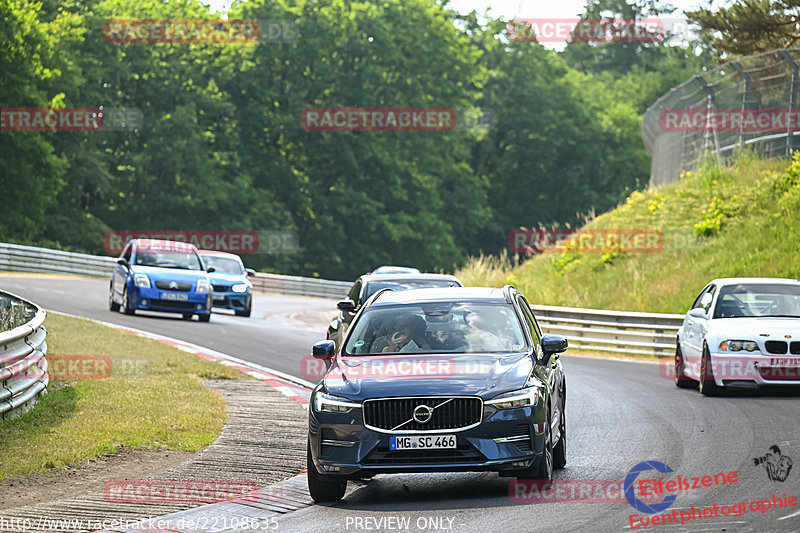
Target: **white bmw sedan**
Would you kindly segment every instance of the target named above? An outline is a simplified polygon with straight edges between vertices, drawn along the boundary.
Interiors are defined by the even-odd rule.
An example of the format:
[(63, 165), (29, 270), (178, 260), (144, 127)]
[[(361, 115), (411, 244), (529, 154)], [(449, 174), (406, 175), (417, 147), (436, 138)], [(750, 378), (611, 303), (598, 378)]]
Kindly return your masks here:
[(770, 385), (800, 385), (800, 281), (792, 279), (766, 278), (724, 278), (711, 281), (700, 293), (687, 313), (678, 332), (674, 379), (677, 387), (690, 387), (699, 382), (700, 393), (713, 396), (728, 387), (756, 387)]

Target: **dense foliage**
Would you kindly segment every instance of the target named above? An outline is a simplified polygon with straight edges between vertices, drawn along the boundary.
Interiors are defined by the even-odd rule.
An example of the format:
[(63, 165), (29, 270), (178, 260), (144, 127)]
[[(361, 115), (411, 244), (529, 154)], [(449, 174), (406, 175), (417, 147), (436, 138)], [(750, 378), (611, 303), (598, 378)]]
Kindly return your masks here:
[[(133, 108), (142, 111), (143, 123), (135, 132), (0, 132), (0, 190), (4, 216), (0, 217), (0, 241), (44, 245), (103, 254), (103, 234), (109, 230), (293, 230), (299, 234), (299, 253), (244, 256), (248, 266), (295, 274), (349, 279), (377, 265), (395, 263), (450, 270), (471, 254), (502, 251), (511, 228), (576, 223), (582, 213), (607, 210), (648, 179), (649, 161), (640, 136), (641, 115), (652, 100), (696, 71), (705, 60), (690, 48), (661, 43), (577, 43), (558, 53), (533, 42), (509, 42), (506, 23), (459, 15), (434, 0), (253, 0), (233, 5), (230, 19), (297, 21), (300, 38), (286, 42), (232, 43), (114, 43), (103, 38), (107, 19), (216, 19), (199, 0), (3, 0), (0, 4), (0, 103), (4, 107), (80, 107)], [(305, 107), (447, 107), (459, 110), (489, 109), (494, 125), (443, 132), (319, 132), (302, 129), (299, 116)], [(628, 9), (622, 0), (589, 9)], [(649, 3), (630, 8), (646, 15)]]
[(795, 45), (800, 38), (800, 0), (732, 0), (719, 8), (701, 7), (687, 13), (688, 18), (699, 26), (719, 59), (731, 59), (737, 56), (747, 55)]

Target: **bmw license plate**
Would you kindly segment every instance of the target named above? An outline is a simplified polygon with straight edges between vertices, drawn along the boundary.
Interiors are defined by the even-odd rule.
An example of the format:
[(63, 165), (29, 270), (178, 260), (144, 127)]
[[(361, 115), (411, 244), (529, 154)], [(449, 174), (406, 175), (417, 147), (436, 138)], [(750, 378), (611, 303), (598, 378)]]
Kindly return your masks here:
[(213, 300), (216, 301), (223, 301), (225, 300), (225, 296), (224, 295), (220, 295), (214, 294), (213, 296)]
[(164, 300), (183, 301), (188, 301), (188, 293), (182, 293), (162, 292), (160, 297)]
[(456, 435), (432, 435), (430, 436), (394, 436), (390, 437), (390, 450), (396, 450), (427, 449), (453, 449), (457, 447)]
[(770, 362), (770, 366), (789, 366), (793, 367), (796, 366), (800, 366), (800, 358), (771, 358)]

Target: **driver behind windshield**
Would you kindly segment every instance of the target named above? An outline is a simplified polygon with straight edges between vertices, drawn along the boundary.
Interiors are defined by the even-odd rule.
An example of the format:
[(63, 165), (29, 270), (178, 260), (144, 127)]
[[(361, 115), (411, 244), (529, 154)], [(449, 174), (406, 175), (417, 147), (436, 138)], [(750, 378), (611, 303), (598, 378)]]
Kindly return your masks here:
[(397, 330), (388, 340), (388, 344), (383, 348), (382, 352), (387, 353), (405, 353), (432, 349), (425, 339), (425, 335), (427, 327), (425, 320), (419, 316), (415, 315), (411, 315), (401, 318), (398, 322)]

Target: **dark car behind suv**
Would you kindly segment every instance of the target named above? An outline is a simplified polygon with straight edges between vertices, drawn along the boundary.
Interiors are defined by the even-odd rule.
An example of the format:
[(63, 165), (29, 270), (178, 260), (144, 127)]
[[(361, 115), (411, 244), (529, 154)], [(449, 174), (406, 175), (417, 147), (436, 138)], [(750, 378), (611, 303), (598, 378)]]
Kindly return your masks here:
[(402, 291), (383, 290), (364, 303), (338, 350), (330, 340), (316, 343), (312, 356), (325, 360), (330, 367), (311, 395), (309, 407), (308, 482), (311, 495), (316, 502), (341, 500), (349, 479), (369, 478), (378, 473), (496, 471), (502, 476), (539, 479), (548, 484), (555, 469), (566, 465), (566, 381), (559, 355), (568, 347), (564, 337), (543, 334), (523, 294), (507, 285), (504, 289), (479, 288), (426, 289)]
[(391, 289), (397, 291), (412, 289), (425, 288), (463, 287), (463, 283), (456, 277), (451, 275), (428, 273), (422, 273), (407, 272), (384, 274), (364, 274), (356, 280), (349, 291), (347, 298), (338, 302), (337, 307), (339, 313), (336, 319), (329, 324), (327, 335), (327, 339), (332, 340), (338, 345), (340, 340), (346, 332), (355, 315), (359, 310), (364, 302), (381, 289)]

